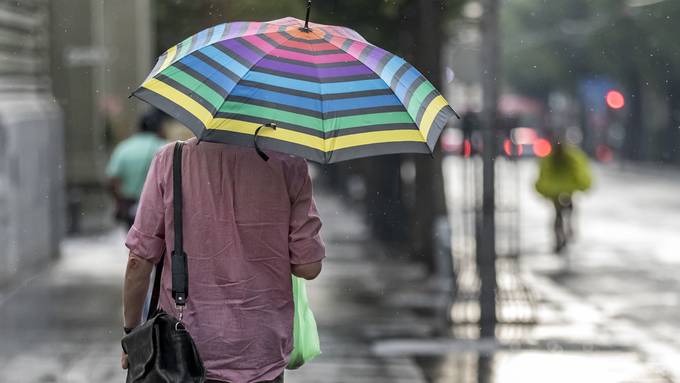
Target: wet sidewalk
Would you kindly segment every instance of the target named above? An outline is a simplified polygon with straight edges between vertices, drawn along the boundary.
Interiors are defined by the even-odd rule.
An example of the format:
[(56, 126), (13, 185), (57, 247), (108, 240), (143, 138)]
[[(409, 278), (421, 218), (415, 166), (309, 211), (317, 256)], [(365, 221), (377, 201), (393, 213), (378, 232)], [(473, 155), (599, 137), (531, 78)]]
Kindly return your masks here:
[(125, 377), (119, 365), (122, 310), (122, 280), (126, 259), (126, 255), (121, 243), (122, 230), (99, 236), (67, 239), (62, 246), (63, 257), (58, 263), (18, 285), (0, 292), (0, 364), (4, 367), (0, 379), (1, 383), (60, 383), (123, 382)]

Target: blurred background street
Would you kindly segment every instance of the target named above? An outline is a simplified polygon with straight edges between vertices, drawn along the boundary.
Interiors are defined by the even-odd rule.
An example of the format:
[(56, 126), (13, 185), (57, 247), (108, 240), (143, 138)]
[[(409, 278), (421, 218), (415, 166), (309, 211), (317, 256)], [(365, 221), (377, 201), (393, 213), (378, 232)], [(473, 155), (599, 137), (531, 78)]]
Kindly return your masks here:
[[(433, 156), (391, 155), (324, 166), (310, 165), (328, 253), (321, 276), (307, 286), (318, 325), (323, 355), (296, 371), (286, 371), (286, 382), (411, 382), (446, 383), (561, 382), (634, 383), (680, 382), (680, 158), (680, 48), (676, 41), (680, 3), (673, 0), (458, 0), (322, 1), (314, 1), (313, 20), (354, 28), (369, 41), (405, 58), (434, 83), (462, 118), (449, 121)], [(126, 232), (113, 215), (120, 207), (113, 195), (110, 159), (117, 145), (136, 133), (148, 106), (127, 96), (139, 86), (163, 51), (208, 26), (239, 20), (269, 20), (288, 16), (303, 17), (306, 1), (208, 0), (130, 0), (111, 2), (87, 0), (0, 0), (0, 340), (1, 383), (40, 383), (121, 382), (122, 285), (127, 253), (123, 243)], [(554, 196), (539, 187), (542, 176), (553, 187), (561, 182), (546, 170), (562, 147), (584, 154), (580, 165), (589, 182)], [(188, 139), (193, 134), (173, 119), (158, 122), (164, 140)], [(555, 219), (558, 214), (573, 214), (568, 221)]]

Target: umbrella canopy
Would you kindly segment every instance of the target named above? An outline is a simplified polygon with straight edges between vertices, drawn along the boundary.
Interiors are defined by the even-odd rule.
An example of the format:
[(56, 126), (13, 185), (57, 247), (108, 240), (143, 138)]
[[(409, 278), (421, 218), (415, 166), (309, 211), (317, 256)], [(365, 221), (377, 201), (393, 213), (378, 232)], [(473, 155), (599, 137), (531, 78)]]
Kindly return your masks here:
[[(310, 23), (307, 29), (302, 21), (292, 17), (266, 22), (236, 22), (219, 25), (203, 31), (168, 49), (160, 58), (149, 76), (133, 95), (164, 111), (186, 125), (201, 140), (255, 146), (296, 155), (321, 163), (331, 163), (355, 158), (394, 153), (431, 153), (442, 130), (454, 112), (443, 97), (423, 75), (402, 59), (365, 41), (357, 32), (347, 28)], [(257, 129), (266, 124), (268, 128)]]

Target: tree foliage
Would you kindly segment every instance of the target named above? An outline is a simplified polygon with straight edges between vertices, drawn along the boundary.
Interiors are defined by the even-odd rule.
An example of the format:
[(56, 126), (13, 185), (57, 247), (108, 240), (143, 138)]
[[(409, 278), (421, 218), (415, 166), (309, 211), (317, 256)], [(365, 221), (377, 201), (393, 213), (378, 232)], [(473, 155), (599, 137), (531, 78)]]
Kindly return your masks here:
[(518, 0), (505, 3), (505, 9), (502, 15), (502, 44), (504, 53), (503, 60), (505, 77), (513, 88), (522, 93), (544, 99), (553, 89), (558, 88), (573, 90), (578, 77), (589, 70), (583, 59), (583, 52), (587, 43), (586, 35), (593, 22), (590, 11), (590, 1), (586, 0)]
[(668, 78), (678, 76), (680, 67), (680, 49), (677, 45), (677, 37), (680, 32), (680, 25), (675, 18), (680, 18), (680, 2), (667, 0), (645, 6), (635, 7), (630, 5), (645, 4), (642, 0), (515, 0), (506, 2), (503, 20), (504, 40), (504, 58), (506, 78), (513, 88), (527, 94), (542, 96), (555, 89), (572, 90), (579, 80), (589, 76), (606, 74), (625, 85), (632, 70), (639, 71), (645, 79), (661, 87)]
[[(356, 30), (370, 42), (394, 53), (404, 56), (412, 56), (416, 49), (417, 39), (408, 36), (415, 34), (418, 26), (422, 22), (419, 18), (418, 10), (420, 3), (429, 3), (443, 16), (442, 20), (457, 15), (464, 0), (314, 0), (310, 21), (326, 24), (343, 25)], [(212, 25), (224, 22), (271, 20), (291, 16), (304, 20), (307, 0), (279, 0), (273, 1), (251, 0), (206, 0), (200, 1), (178, 0), (155, 0), (158, 31), (157, 39), (159, 51), (163, 51), (186, 37)], [(443, 36), (432, 36), (433, 40)]]
[[(506, 81), (514, 91), (544, 99), (553, 91), (567, 92), (575, 95), (582, 80), (596, 77), (605, 78), (620, 85), (630, 102), (625, 120), (626, 132), (623, 154), (631, 159), (638, 159), (638, 153), (646, 147), (649, 157), (668, 160), (680, 159), (680, 133), (677, 128), (680, 123), (680, 48), (677, 44), (677, 37), (680, 33), (680, 1), (670, 0), (507, 0), (503, 19), (504, 39), (504, 71)], [(667, 102), (660, 110), (668, 109), (666, 126), (660, 126), (663, 136), (644, 139), (645, 134), (658, 134), (644, 131), (645, 122), (643, 110), (643, 97), (651, 92), (659, 95)], [(650, 140), (656, 140), (660, 145), (648, 146)]]

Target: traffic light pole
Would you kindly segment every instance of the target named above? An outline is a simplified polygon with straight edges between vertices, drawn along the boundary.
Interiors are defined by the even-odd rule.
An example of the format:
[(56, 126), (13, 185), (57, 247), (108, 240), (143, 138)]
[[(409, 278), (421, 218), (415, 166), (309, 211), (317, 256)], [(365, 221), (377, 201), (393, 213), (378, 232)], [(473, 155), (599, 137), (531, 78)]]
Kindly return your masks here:
[(500, 83), (499, 70), (499, 0), (482, 0), (483, 12), (481, 23), (482, 43), (481, 49), (482, 85), (483, 93), (482, 128), (484, 140), (483, 151), (483, 190), (481, 224), (477, 226), (481, 231), (477, 245), (477, 262), (479, 277), (481, 282), (479, 299), (480, 307), (480, 337), (487, 338), (495, 338), (496, 316), (496, 293), (497, 281), (496, 274), (495, 225), (495, 161), (498, 144), (496, 134), (497, 110)]

